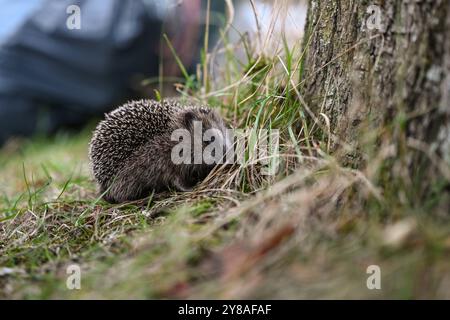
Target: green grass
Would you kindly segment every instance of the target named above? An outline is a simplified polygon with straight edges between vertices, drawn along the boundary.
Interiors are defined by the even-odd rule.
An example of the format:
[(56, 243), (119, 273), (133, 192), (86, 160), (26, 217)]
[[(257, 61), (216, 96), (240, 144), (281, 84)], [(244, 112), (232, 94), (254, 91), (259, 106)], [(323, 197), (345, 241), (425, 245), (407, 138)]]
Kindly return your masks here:
[[(212, 73), (206, 77), (188, 75), (178, 59), (187, 82), (185, 87), (179, 86), (181, 94), (215, 105), (235, 128), (280, 129), (280, 170), (276, 176), (263, 176), (247, 152), (245, 163), (215, 172), (193, 192), (156, 195), (131, 203), (112, 205), (101, 200), (90, 174), (87, 154), (92, 125), (77, 135), (60, 134), (53, 138), (34, 138), (28, 141), (12, 141), (0, 151), (0, 298), (347, 298), (450, 298), (450, 223), (448, 213), (448, 193), (443, 192), (449, 181), (428, 181), (430, 192), (419, 197), (414, 183), (405, 183), (402, 176), (390, 170), (402, 161), (399, 157), (379, 162), (376, 149), (371, 141), (361, 148), (369, 162), (359, 170), (343, 167), (330, 149), (330, 130), (326, 115), (311, 116), (293, 83), (301, 78), (304, 48), (283, 41), (272, 49), (272, 55), (260, 55), (244, 40), (246, 54), (242, 60), (227, 47), (223, 54), (226, 63), (215, 63), (203, 52), (201, 69)], [(81, 290), (70, 290), (66, 288), (67, 266), (77, 264), (81, 269)], [(377, 264), (381, 269), (381, 290), (368, 290), (366, 268)]]
[[(0, 277), (1, 298), (361, 298), (448, 298), (450, 241), (449, 222), (421, 208), (410, 208), (395, 202), (380, 204), (375, 198), (365, 195), (366, 188), (353, 172), (336, 167), (329, 163), (296, 172), (267, 189), (252, 195), (230, 190), (197, 192), (193, 194), (169, 194), (130, 204), (110, 205), (98, 199), (94, 184), (91, 180), (86, 156), (89, 130), (75, 136), (62, 135), (50, 140), (36, 139), (21, 145), (14, 152), (2, 151), (1, 179), (0, 270), (11, 269)], [(382, 290), (369, 291), (366, 286), (366, 268), (372, 264), (380, 265), (382, 272)], [(67, 290), (66, 285), (66, 267), (75, 262), (82, 269), (81, 290)], [(395, 230), (406, 221), (406, 232)], [(397, 233), (399, 239), (390, 239), (388, 235)], [(366, 197), (363, 205), (358, 197)]]

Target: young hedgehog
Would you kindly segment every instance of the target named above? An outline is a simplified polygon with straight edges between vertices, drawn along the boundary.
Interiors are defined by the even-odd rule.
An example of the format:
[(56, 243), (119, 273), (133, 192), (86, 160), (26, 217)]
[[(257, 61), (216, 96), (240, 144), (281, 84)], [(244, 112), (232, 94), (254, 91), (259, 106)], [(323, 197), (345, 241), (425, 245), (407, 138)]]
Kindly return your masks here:
[[(189, 131), (192, 144), (196, 138), (204, 150), (205, 144), (201, 136), (193, 134), (195, 121), (202, 124), (202, 133), (209, 129), (215, 129), (222, 144), (224, 155), (231, 145), (226, 133), (227, 129), (222, 119), (217, 112), (206, 106), (199, 106), (189, 102), (184, 105), (174, 99), (160, 101), (144, 100), (129, 102), (107, 114), (105, 120), (100, 122), (94, 132), (90, 145), (89, 155), (93, 174), (100, 187), (100, 191), (106, 201), (116, 203), (134, 200), (146, 197), (153, 191), (158, 192), (171, 189), (182, 191), (188, 191), (205, 178), (217, 163), (211, 163), (211, 159), (204, 159), (199, 163), (192, 160), (190, 164), (183, 163), (177, 164), (172, 161), (171, 152), (180, 141), (172, 141), (172, 133), (177, 129), (185, 129)], [(191, 155), (186, 155), (194, 159), (194, 148), (191, 148)]]

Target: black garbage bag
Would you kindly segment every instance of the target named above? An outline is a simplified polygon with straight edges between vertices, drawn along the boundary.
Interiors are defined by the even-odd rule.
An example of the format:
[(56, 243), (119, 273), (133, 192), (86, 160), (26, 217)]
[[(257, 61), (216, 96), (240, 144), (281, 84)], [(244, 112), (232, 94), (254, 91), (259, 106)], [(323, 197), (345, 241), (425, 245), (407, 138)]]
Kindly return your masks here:
[[(162, 21), (160, 2), (146, 0), (33, 0), (33, 10), (12, 27), (8, 26), (12, 30), (0, 34), (0, 145), (11, 135), (29, 135), (36, 132), (39, 128), (44, 132), (49, 132), (63, 125), (76, 125), (92, 115), (103, 112), (113, 104), (127, 96), (131, 76), (135, 74), (156, 74), (158, 67), (158, 52)], [(72, 24), (74, 11), (67, 8), (74, 5), (79, 8), (80, 26)], [(7, 7), (17, 5), (15, 1), (0, 1), (4, 12), (8, 12)], [(45, 114), (44, 120), (40, 119), (43, 109)]]

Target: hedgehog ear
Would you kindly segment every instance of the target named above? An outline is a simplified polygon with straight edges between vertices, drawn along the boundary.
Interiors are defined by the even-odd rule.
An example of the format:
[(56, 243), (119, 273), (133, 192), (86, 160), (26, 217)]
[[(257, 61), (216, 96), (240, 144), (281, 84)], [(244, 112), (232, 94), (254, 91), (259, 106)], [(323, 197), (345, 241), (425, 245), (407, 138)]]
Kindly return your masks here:
[(184, 113), (183, 118), (182, 120), (184, 125), (186, 128), (190, 128), (193, 127), (193, 121), (197, 120), (197, 118), (196, 114), (192, 111), (189, 110)]

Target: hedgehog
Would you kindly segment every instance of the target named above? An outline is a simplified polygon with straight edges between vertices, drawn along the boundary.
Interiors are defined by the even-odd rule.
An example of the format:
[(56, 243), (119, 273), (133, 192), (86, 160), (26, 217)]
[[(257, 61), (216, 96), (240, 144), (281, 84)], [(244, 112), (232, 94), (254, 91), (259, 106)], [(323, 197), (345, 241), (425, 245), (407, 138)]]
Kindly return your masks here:
[[(189, 101), (183, 104), (177, 99), (165, 99), (161, 101), (147, 100), (131, 101), (106, 114), (104, 120), (99, 123), (93, 133), (89, 148), (89, 156), (93, 175), (98, 184), (103, 199), (111, 203), (119, 203), (141, 199), (147, 197), (151, 193), (159, 193), (165, 191), (174, 190), (183, 192), (192, 190), (198, 183), (205, 179), (216, 165), (223, 162), (224, 156), (231, 146), (231, 142), (225, 122), (219, 114), (207, 105), (198, 105)], [(194, 161), (196, 147), (183, 149), (175, 152), (178, 158), (187, 161), (174, 161), (174, 150), (180, 149), (180, 137), (174, 137), (175, 131), (189, 133), (187, 140), (192, 144), (199, 143), (202, 151), (208, 146), (203, 136), (209, 129), (216, 133), (211, 140), (216, 142), (223, 148), (221, 154), (215, 154), (216, 149), (208, 156), (201, 157), (201, 161)], [(201, 125), (201, 136), (195, 133), (196, 123)]]

